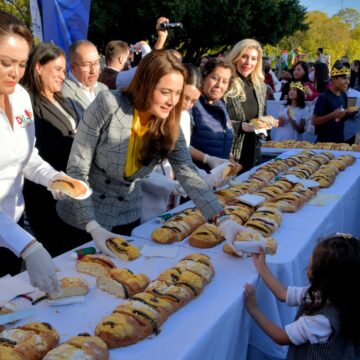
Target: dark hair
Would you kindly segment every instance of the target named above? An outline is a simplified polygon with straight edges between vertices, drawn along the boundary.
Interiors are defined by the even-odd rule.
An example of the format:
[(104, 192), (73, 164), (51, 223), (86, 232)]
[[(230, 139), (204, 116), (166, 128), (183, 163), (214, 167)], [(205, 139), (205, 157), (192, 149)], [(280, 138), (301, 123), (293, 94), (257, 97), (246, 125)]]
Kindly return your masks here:
[(201, 73), (198, 68), (197, 68), (193, 65), (189, 63), (185, 63), (183, 64), (187, 72), (186, 85), (191, 85), (195, 87), (201, 92), (202, 92), (203, 81)]
[[(304, 74), (302, 78), (300, 79), (295, 79), (296, 81), (300, 81), (304, 83), (309, 81), (308, 76), (309, 69), (307, 63), (304, 61), (298, 61), (293, 67), (292, 71), (294, 71), (294, 70), (297, 66), (301, 66), (304, 71)], [(294, 80), (294, 75), (293, 78)]]
[(223, 58), (212, 58), (207, 61), (202, 70), (202, 74), (203, 78), (204, 79), (218, 67), (222, 67), (228, 69), (230, 69), (233, 76), (234, 70), (234, 69), (232, 65), (226, 60)]
[(309, 276), (310, 284), (308, 291), (310, 298), (310, 302), (305, 304), (305, 314), (310, 315), (314, 314), (330, 302), (339, 312), (342, 333), (344, 337), (360, 345), (360, 285), (357, 277), (360, 272), (360, 240), (348, 234), (338, 234), (326, 238), (317, 245), (313, 253)]
[(319, 47), (319, 48), (316, 49), (321, 53), (323, 53), (323, 48)]
[(316, 91), (317, 90), (320, 94), (326, 90), (329, 80), (329, 70), (327, 65), (321, 62), (316, 62), (314, 66), (315, 72), (315, 79), (314, 77)]
[(112, 61), (118, 56), (121, 55), (125, 55), (127, 54), (129, 50), (129, 46), (126, 42), (119, 40), (113, 40), (108, 43), (105, 48), (105, 56), (106, 64), (108, 64)]
[[(29, 92), (33, 96), (34, 107), (36, 108), (38, 100), (42, 99), (48, 101), (48, 100), (44, 95), (44, 88), (43, 83), (36, 69), (37, 64), (45, 65), (51, 61), (55, 60), (61, 56), (65, 58), (65, 54), (63, 50), (52, 43), (48, 42), (49, 43), (40, 43), (34, 47), (30, 53), (27, 65), (24, 76), (21, 81), (21, 83)], [(61, 103), (65, 102), (64, 101), (60, 92), (54, 94), (54, 98)]]
[(78, 40), (71, 44), (69, 48), (69, 55), (70, 61), (71, 63), (76, 62), (77, 52), (78, 48), (85, 45), (86, 46), (92, 46), (96, 48), (96, 47), (91, 41), (87, 40)]
[[(296, 88), (295, 89), (297, 93), (297, 100), (296, 98), (297, 103), (297, 107), (301, 108), (301, 109), (305, 108), (306, 104), (305, 103), (305, 93), (302, 91)], [(289, 97), (286, 101), (285, 105), (291, 105), (292, 101)], [(290, 88), (289, 91), (291, 90)]]
[(6, 12), (0, 11), (0, 37), (4, 36), (17, 35), (23, 38), (28, 44), (30, 49), (32, 48), (34, 43), (32, 34), (28, 28), (26, 27), (24, 23), (14, 16)]
[[(163, 76), (173, 73), (180, 73), (186, 80), (186, 70), (176, 57), (166, 50), (154, 50), (143, 58), (140, 62), (136, 72), (130, 84), (123, 92), (128, 96), (130, 101), (137, 110), (142, 111), (146, 111), (150, 108), (153, 94), (156, 86)], [(182, 91), (179, 101), (176, 105), (170, 112), (166, 120), (154, 118), (148, 123), (149, 129), (144, 139), (144, 145), (141, 152), (141, 164), (148, 165), (154, 156), (158, 156), (162, 159), (166, 157), (174, 148), (178, 137), (180, 117), (183, 99), (183, 93)]]

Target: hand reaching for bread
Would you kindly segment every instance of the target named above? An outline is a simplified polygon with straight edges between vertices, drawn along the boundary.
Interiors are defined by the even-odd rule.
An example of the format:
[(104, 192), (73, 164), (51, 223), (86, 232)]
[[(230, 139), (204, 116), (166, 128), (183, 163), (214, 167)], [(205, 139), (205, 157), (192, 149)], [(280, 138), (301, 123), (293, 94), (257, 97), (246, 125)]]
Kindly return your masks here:
[(118, 236), (118, 235), (107, 230), (99, 225), (95, 220), (91, 220), (90, 222), (86, 224), (86, 231), (91, 234), (92, 238), (95, 243), (96, 246), (100, 252), (104, 254), (114, 258), (115, 256), (113, 252), (109, 249), (106, 243), (108, 239), (115, 238), (119, 237)]
[(245, 227), (237, 223), (229, 218), (221, 222), (219, 226), (218, 226), (221, 231), (224, 235), (225, 239), (227, 243), (231, 248), (231, 249), (239, 255), (242, 256), (244, 255), (242, 251), (237, 250), (235, 246), (235, 242), (237, 239), (237, 234), (240, 232), (246, 231)]
[(227, 159), (223, 159), (215, 156), (211, 156), (207, 154), (204, 154), (203, 163), (206, 164), (212, 169), (218, 166), (224, 162), (228, 161)]
[(53, 196), (55, 200), (63, 200), (69, 197), (77, 199), (84, 199), (91, 195), (92, 191), (84, 182), (73, 178), (69, 176), (63, 172), (60, 172), (54, 176), (50, 181), (48, 186), (48, 190), (51, 191)]

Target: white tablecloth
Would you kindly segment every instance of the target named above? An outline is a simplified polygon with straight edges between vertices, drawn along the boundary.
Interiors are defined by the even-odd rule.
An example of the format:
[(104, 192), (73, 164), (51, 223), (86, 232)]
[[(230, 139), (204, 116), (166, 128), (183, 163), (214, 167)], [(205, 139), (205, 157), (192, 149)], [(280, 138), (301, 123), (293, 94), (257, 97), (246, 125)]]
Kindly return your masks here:
[[(201, 251), (211, 257), (216, 273), (214, 280), (208, 285), (200, 296), (173, 315), (163, 324), (161, 333), (129, 347), (111, 350), (111, 359), (197, 359), (263, 359), (285, 358), (286, 348), (275, 345), (250, 319), (244, 307), (243, 287), (246, 282), (256, 285), (259, 306), (271, 320), (281, 326), (293, 321), (295, 310), (277, 301), (257, 275), (251, 259), (242, 259), (229, 257), (222, 252), (222, 245), (212, 249), (204, 250), (192, 248), (185, 242), (165, 246), (178, 246), (178, 253), (175, 259), (153, 258), (140, 258), (125, 265), (118, 261), (117, 266), (125, 266), (136, 273), (144, 272), (152, 279), (156, 279), (160, 272), (176, 264), (176, 262), (188, 254)], [(360, 201), (360, 160), (339, 174), (334, 184), (328, 189), (322, 189), (315, 205), (307, 204), (295, 214), (284, 214), (281, 227), (273, 234), (279, 243), (276, 255), (267, 257), (268, 264), (276, 276), (286, 285), (306, 285), (306, 268), (308, 260), (319, 237), (339, 231), (360, 235), (360, 223), (357, 218)], [(93, 335), (97, 323), (114, 309), (122, 300), (118, 300), (96, 288), (95, 278), (81, 274), (91, 285), (90, 293), (86, 297), (86, 303), (59, 307), (49, 307), (44, 301), (36, 305), (37, 312), (35, 317), (21, 321), (45, 321), (50, 323), (61, 333), (61, 342), (80, 332), (88, 332)], [(132, 238), (135, 245), (154, 244), (150, 239), (151, 231), (160, 224), (154, 221), (143, 224), (134, 230)], [(75, 270), (75, 263), (66, 253), (55, 260), (61, 271), (59, 276), (70, 276), (79, 275)], [(292, 150), (279, 156), (286, 157), (300, 150)], [(190, 206), (184, 203), (178, 210)], [(245, 179), (249, 174), (243, 174), (240, 179)], [(26, 278), (26, 272), (19, 277)]]
[[(146, 359), (229, 359), (233, 358), (242, 359), (246, 358), (249, 330), (249, 318), (244, 307), (243, 287), (246, 282), (256, 284), (258, 276), (250, 258), (243, 260), (236, 258), (232, 258), (224, 254), (214, 254), (208, 251), (204, 250), (211, 258), (216, 274), (213, 280), (205, 289), (202, 294), (170, 317), (164, 324), (159, 335), (150, 337), (138, 343), (128, 347), (111, 350), (111, 359), (141, 360)], [(95, 278), (84, 274), (77, 273), (75, 269), (75, 262), (66, 253), (55, 260), (61, 271), (58, 276), (82, 276), (92, 286), (84, 304), (78, 304), (48, 307), (46, 300), (36, 305), (36, 315), (31, 318), (24, 319), (20, 323), (32, 321), (44, 321), (49, 323), (57, 329), (61, 335), (61, 342), (81, 332), (87, 332), (93, 335), (97, 323), (108, 314), (122, 301), (98, 289), (95, 284)], [(118, 267), (126, 267), (136, 273), (144, 272), (152, 279), (156, 278), (160, 272), (175, 265), (178, 261), (188, 254), (201, 251), (179, 246), (176, 258), (148, 258), (142, 257), (132, 262), (123, 263), (116, 261)], [(149, 243), (145, 240), (135, 238), (133, 244), (140, 246)], [(22, 278), (27, 278), (26, 273), (18, 275)]]

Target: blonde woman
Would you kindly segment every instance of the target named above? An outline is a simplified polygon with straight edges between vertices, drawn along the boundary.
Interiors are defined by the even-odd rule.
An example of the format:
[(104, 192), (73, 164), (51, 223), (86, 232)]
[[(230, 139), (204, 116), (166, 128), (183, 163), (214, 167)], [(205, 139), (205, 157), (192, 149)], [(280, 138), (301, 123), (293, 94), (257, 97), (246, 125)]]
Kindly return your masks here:
[(248, 123), (252, 119), (264, 115), (266, 91), (262, 69), (262, 60), (263, 52), (260, 43), (252, 39), (244, 39), (237, 43), (229, 53), (226, 58), (236, 68), (236, 75), (233, 81), (231, 88), (225, 97), (226, 106), (234, 129), (234, 139), (232, 147), (232, 152), (235, 161), (243, 165), (243, 171), (249, 170), (259, 162), (261, 145), (259, 136), (255, 134), (253, 126)]

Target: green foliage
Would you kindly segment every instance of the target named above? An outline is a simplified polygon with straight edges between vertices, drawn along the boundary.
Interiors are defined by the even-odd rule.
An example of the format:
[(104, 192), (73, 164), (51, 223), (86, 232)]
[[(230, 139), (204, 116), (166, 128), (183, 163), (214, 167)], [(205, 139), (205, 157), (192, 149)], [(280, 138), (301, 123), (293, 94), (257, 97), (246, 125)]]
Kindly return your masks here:
[(29, 0), (2, 0), (4, 1), (0, 1), (0, 10), (7, 12), (12, 14), (29, 26), (31, 25), (31, 17), (29, 4)]
[(360, 26), (360, 14), (356, 9), (350, 8), (346, 8), (341, 10), (336, 14), (340, 19), (341, 21), (348, 24), (351, 28), (355, 28), (359, 26)]
[(182, 22), (185, 27), (170, 32), (167, 48), (175, 48), (182, 52), (186, 61), (196, 62), (203, 54), (223, 51), (242, 39), (248, 37), (255, 38), (261, 42), (275, 44), (285, 35), (289, 35), (298, 30), (305, 30), (306, 26), (303, 22), (305, 14), (305, 8), (299, 5), (299, 0), (219, 0), (215, 1), (195, 0), (92, 0), (92, 5), (90, 17), (89, 39), (103, 49), (109, 40), (120, 39), (131, 43), (146, 39), (154, 43), (155, 26), (157, 17), (164, 16), (175, 22)]

